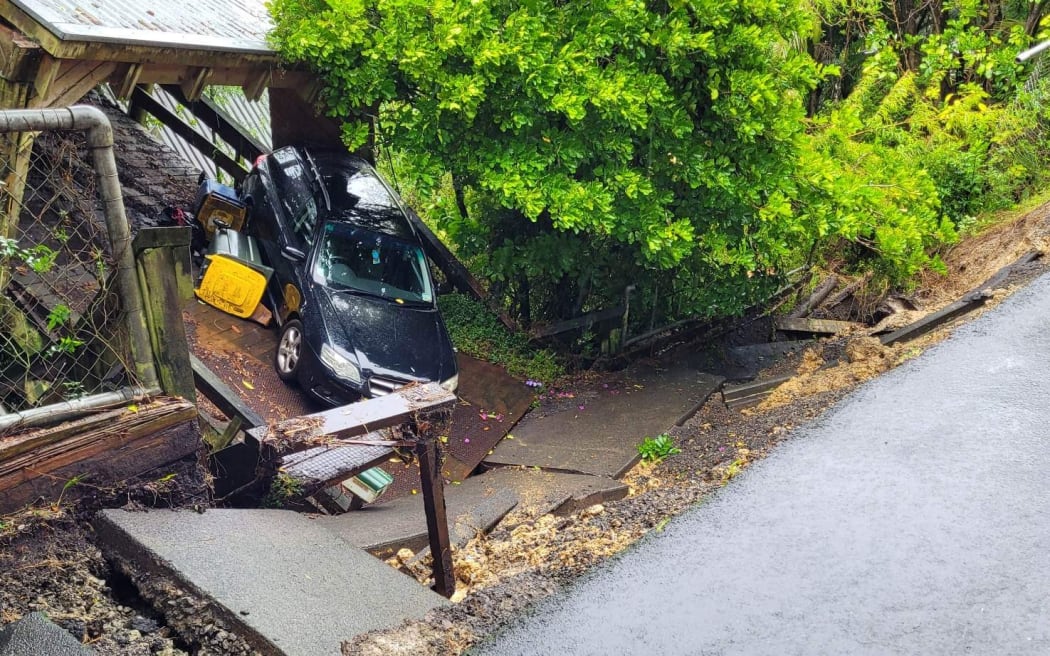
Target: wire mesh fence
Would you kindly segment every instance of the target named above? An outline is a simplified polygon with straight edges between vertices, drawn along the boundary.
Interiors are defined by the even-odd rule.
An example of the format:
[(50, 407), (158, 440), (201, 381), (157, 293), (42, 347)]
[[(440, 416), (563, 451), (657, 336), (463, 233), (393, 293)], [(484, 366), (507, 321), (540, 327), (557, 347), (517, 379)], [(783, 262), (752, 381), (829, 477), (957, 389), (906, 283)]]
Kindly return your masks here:
[(8, 145), (17, 140), (32, 148), (28, 166), (7, 160), (14, 159), (11, 147), (0, 150), (0, 170), (8, 172), (0, 188), (0, 329), (0, 413), (26, 410), (132, 385), (134, 369), (115, 272), (115, 263), (84, 132), (43, 132), (32, 139), (10, 133), (0, 133)]

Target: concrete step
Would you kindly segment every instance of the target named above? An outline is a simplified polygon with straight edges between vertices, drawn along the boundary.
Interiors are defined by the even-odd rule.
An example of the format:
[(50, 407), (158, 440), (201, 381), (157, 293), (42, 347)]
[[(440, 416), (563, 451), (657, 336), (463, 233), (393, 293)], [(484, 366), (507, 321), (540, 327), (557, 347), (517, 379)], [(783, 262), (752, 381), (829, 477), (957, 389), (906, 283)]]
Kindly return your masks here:
[(157, 585), (157, 578), (195, 598), (199, 614), (207, 614), (214, 624), (243, 638), (255, 651), (276, 656), (314, 656), (340, 653), (340, 643), (368, 631), (393, 627), (408, 619), (417, 619), (447, 601), (342, 538), (310, 516), (289, 511), (218, 509), (202, 513), (162, 510), (147, 512), (103, 510), (93, 522), (102, 548), (109, 557), (124, 562), (145, 579), (135, 583)]

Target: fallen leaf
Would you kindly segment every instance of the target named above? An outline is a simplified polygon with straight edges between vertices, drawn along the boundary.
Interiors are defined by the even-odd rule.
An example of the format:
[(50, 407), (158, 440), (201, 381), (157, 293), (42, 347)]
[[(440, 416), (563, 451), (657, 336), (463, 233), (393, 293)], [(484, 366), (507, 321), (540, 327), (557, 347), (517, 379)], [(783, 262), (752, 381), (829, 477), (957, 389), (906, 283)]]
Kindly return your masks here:
[(244, 387), (250, 390), (254, 390), (255, 389), (254, 385), (250, 382), (242, 379), (242, 383)]
[(139, 406), (136, 404), (132, 404), (126, 407), (129, 412), (136, 413), (139, 411)]

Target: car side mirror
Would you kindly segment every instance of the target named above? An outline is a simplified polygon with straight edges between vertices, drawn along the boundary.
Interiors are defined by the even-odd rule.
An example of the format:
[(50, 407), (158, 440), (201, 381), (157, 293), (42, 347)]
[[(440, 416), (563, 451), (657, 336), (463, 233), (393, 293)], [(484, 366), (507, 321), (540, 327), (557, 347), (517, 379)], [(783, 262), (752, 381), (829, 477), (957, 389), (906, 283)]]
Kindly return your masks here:
[(281, 252), (283, 257), (288, 260), (294, 262), (301, 262), (305, 260), (307, 256), (306, 253), (299, 249), (292, 246), (285, 246)]

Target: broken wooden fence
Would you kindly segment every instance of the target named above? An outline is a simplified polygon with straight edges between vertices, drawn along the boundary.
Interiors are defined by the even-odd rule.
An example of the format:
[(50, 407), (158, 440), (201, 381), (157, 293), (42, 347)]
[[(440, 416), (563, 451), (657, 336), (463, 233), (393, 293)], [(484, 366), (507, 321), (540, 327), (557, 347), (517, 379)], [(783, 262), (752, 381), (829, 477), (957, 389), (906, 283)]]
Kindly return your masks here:
[(248, 430), (246, 438), (257, 446), (258, 464), (252, 485), (264, 489), (281, 489), (285, 505), (294, 504), (391, 458), (399, 450), (417, 457), (431, 552), (433, 556), (434, 590), (448, 598), (455, 591), (455, 583), (441, 473), (441, 457), (438, 437), (446, 431), (456, 397), (436, 383), (406, 386), (388, 395)]

